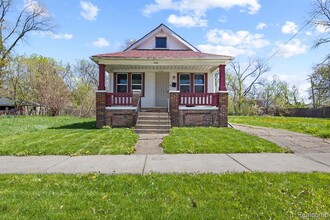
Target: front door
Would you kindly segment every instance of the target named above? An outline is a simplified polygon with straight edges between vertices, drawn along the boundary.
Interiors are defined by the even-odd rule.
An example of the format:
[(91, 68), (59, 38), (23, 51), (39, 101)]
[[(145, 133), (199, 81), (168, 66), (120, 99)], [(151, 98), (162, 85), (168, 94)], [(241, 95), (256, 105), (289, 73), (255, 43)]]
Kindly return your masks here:
[(168, 97), (169, 79), (169, 73), (163, 72), (157, 72), (156, 75), (156, 107), (167, 107), (168, 105)]

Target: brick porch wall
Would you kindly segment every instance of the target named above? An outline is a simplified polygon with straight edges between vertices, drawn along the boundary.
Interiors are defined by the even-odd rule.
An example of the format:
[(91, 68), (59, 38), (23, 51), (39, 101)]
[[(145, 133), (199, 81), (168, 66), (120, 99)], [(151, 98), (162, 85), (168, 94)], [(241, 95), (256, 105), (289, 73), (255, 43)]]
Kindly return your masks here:
[(134, 110), (106, 110), (106, 125), (108, 125), (112, 127), (131, 127), (135, 126), (137, 118), (137, 112)]
[(179, 92), (175, 91), (176, 92), (170, 92), (170, 114), (171, 122), (172, 126), (177, 126), (181, 127), (186, 126), (206, 126), (223, 127), (227, 127), (228, 119), (228, 92), (225, 91), (219, 92), (219, 109), (209, 110), (190, 109), (180, 110), (179, 107)]

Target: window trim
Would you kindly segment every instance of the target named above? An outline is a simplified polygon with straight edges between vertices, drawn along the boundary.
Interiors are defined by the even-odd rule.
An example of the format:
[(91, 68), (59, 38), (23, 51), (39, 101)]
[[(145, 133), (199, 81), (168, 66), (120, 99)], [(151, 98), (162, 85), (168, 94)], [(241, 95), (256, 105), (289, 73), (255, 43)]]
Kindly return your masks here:
[[(183, 74), (190, 74), (190, 93), (196, 93), (195, 90), (195, 85), (200, 85), (194, 83), (195, 77), (196, 74), (201, 75), (203, 74), (204, 76), (204, 92), (202, 93), (207, 93), (208, 91), (208, 74), (206, 73), (177, 73), (177, 90), (181, 92), (180, 89), (180, 75)], [(185, 84), (183, 85), (187, 85), (189, 84)]]
[[(114, 86), (114, 91), (116, 91), (116, 93), (124, 93), (126, 92), (118, 92), (118, 87), (116, 86), (121, 85), (126, 85), (127, 90), (126, 93), (128, 93), (129, 91), (128, 92), (129, 88), (128, 86), (129, 82), (128, 77), (128, 73), (115, 73), (114, 82), (115, 83)], [(117, 83), (118, 77), (119, 74), (126, 75), (127, 83), (125, 84), (119, 84)]]
[[(155, 37), (155, 49), (167, 49), (168, 48), (167, 45), (168, 41), (167, 43), (167, 37)], [(157, 40), (159, 39), (165, 39), (165, 47), (158, 47), (157, 44)]]
[[(177, 90), (181, 91), (181, 86), (189, 86), (189, 92), (187, 93), (191, 93), (191, 74), (189, 73), (180, 73), (178, 79), (179, 77), (179, 89)], [(187, 84), (181, 84), (181, 76), (184, 75), (188, 75), (189, 77), (189, 83)]]
[(142, 78), (141, 95), (143, 98), (145, 95), (145, 73), (143, 72), (133, 72), (135, 73), (127, 72), (116, 72), (115, 74), (114, 72), (113, 89), (114, 93), (120, 93), (118, 92), (117, 91), (117, 86), (118, 86), (117, 82), (117, 78), (118, 74), (126, 74), (127, 76), (127, 84), (119, 84), (122, 85), (127, 85), (127, 93), (131, 93), (132, 91), (132, 75), (135, 74), (141, 74)]

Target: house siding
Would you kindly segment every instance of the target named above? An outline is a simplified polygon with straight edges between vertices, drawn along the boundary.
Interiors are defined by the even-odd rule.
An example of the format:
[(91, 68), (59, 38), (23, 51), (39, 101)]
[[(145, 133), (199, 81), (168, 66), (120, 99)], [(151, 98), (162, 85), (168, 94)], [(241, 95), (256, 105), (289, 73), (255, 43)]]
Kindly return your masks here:
[(151, 37), (147, 40), (141, 45), (136, 49), (155, 49), (155, 37), (167, 37), (167, 48), (171, 49), (172, 50), (190, 50), (187, 46), (183, 45), (183, 44), (173, 37), (169, 36), (164, 33), (161, 32)]

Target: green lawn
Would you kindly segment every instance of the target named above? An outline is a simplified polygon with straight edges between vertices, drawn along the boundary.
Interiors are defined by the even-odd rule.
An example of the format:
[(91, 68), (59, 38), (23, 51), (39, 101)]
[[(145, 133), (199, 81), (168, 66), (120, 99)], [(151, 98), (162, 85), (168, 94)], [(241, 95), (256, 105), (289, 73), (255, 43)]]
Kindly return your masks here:
[(326, 138), (330, 138), (330, 118), (316, 118), (294, 117), (281, 117), (259, 116), (229, 116), (229, 122), (233, 123), (250, 124), (248, 125), (262, 126), (283, 129), (288, 130), (296, 132), (308, 134), (319, 137)]
[(316, 173), (303, 174), (299, 173), (279, 174), (241, 173), (218, 175), (214, 174), (192, 175), (163, 175), (159, 174), (145, 175), (101, 175), (97, 174), (75, 175), (0, 175), (1, 186), (0, 191), (0, 213), (1, 219), (293, 219), (297, 219), (309, 213), (315, 213), (319, 215), (329, 215), (330, 205), (330, 174)]
[(132, 129), (95, 129), (95, 119), (90, 118), (64, 117), (28, 116), (30, 117), (0, 117), (0, 155), (84, 155), (111, 154), (128, 154), (134, 152), (134, 146), (138, 138)]
[(168, 136), (164, 138), (162, 145), (165, 153), (248, 153), (271, 152), (287, 152), (287, 150), (279, 147), (275, 144), (260, 138), (229, 128), (200, 127), (195, 127), (193, 128), (173, 128)]

